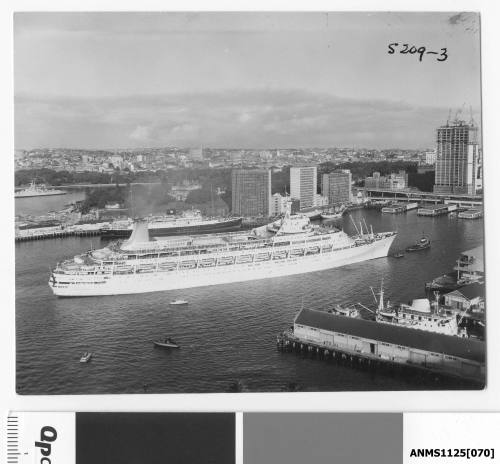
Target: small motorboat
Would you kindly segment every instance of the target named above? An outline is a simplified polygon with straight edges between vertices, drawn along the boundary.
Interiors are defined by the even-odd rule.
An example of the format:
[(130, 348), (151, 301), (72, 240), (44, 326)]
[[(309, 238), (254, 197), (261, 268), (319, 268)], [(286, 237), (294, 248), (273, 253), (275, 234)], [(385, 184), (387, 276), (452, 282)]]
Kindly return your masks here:
[(406, 248), (406, 252), (411, 252), (424, 250), (430, 248), (431, 244), (431, 242), (424, 234), (415, 244)]
[(402, 252), (398, 252), (392, 255), (394, 256), (392, 257), (396, 258), (400, 258), (404, 257), (404, 253)]
[(92, 353), (90, 352), (84, 352), (80, 359), (80, 363), (86, 363), (90, 361), (92, 357)]
[(328, 310), (329, 313), (354, 318), (358, 318), (359, 316), (359, 312), (357, 308), (350, 306), (345, 307), (338, 304), (332, 308)]
[(169, 305), (187, 305), (188, 303), (188, 301), (187, 300), (177, 299), (170, 302)]
[(166, 338), (162, 340), (158, 340), (153, 342), (154, 346), (164, 348), (180, 348), (180, 346), (176, 343), (175, 343), (173, 339), (169, 337)]

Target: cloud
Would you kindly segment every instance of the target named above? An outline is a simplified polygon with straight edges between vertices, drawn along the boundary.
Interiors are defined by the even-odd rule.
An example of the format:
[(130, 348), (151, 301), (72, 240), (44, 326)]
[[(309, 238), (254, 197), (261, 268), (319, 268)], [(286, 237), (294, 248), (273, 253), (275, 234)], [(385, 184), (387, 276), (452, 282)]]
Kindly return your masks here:
[(15, 119), (16, 147), (21, 148), (58, 146), (96, 148), (155, 146), (185, 146), (238, 147), (322, 147), (335, 146), (423, 148), (433, 146), (436, 128), (445, 121), (448, 113), (448, 108), (417, 106), (398, 101), (349, 99), (328, 94), (289, 89), (260, 89), (166, 95), (151, 95), (88, 99), (64, 97), (53, 98), (18, 94), (15, 99)]
[(132, 139), (141, 142), (146, 142), (150, 140), (152, 131), (151, 127), (144, 126), (140, 125), (138, 125), (132, 132), (129, 136)]

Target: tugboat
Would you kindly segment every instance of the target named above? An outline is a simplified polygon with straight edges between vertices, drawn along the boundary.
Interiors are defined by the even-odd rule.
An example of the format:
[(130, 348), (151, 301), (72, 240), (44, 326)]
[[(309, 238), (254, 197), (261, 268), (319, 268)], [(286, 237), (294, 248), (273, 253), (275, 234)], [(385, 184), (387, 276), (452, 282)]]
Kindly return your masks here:
[(91, 360), (92, 356), (92, 353), (90, 352), (84, 352), (80, 359), (80, 363), (87, 363)]
[(413, 245), (406, 248), (406, 251), (409, 252), (421, 251), (430, 248), (431, 244), (431, 242), (425, 235), (421, 235), (423, 236)]
[(174, 340), (169, 337), (168, 337), (163, 340), (158, 340), (153, 342), (154, 346), (164, 348), (181, 348), (178, 344), (174, 342)]

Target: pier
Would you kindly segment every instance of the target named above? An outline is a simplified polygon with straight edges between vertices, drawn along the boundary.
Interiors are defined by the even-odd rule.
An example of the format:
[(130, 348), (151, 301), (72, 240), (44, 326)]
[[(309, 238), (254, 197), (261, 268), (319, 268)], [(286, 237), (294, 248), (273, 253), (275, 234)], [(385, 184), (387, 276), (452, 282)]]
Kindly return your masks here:
[(15, 242), (20, 242), (40, 240), (62, 238), (75, 236), (80, 237), (101, 236), (101, 225), (98, 227), (87, 227), (90, 225), (82, 225), (81, 227), (75, 226), (65, 227), (61, 226), (41, 228), (31, 229), (17, 230), (15, 236)]
[(295, 319), (293, 328), (278, 335), (277, 340), (277, 348), (281, 351), (301, 352), (313, 354), (321, 359), (331, 359), (341, 364), (353, 367), (409, 374), (417, 372), (445, 378), (452, 378), (483, 386), (485, 373), (485, 345), (482, 341), (428, 332), (412, 328), (406, 328), (362, 319), (336, 315), (320, 311), (302, 309)]
[(458, 207), (481, 208), (483, 204), (483, 199), (482, 195), (457, 194), (443, 194), (431, 192), (424, 192), (410, 189), (400, 190), (378, 189), (359, 187), (355, 187), (353, 190), (355, 194), (359, 192), (363, 193), (369, 200), (389, 200), (401, 202), (416, 202), (420, 203), (449, 204), (457, 205)]

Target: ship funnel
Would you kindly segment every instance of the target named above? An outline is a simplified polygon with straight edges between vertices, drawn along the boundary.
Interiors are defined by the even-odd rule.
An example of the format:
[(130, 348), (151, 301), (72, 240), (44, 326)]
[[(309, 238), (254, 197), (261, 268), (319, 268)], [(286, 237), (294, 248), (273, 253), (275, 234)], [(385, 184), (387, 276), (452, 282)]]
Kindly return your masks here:
[(122, 248), (126, 250), (134, 248), (136, 244), (140, 243), (149, 242), (149, 237), (148, 224), (147, 220), (139, 219), (134, 220), (132, 233), (129, 239), (123, 243)]

